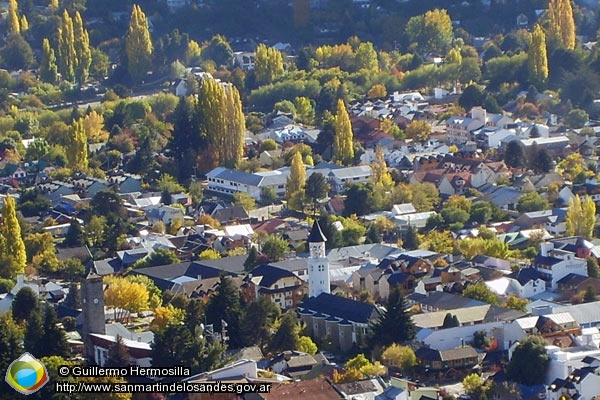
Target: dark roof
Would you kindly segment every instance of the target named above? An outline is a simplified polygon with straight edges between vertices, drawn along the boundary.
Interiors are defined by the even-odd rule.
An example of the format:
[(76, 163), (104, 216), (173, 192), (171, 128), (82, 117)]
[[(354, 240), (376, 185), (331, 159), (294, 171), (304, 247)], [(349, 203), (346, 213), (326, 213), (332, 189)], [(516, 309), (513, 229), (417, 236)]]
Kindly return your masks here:
[[(183, 276), (187, 276), (193, 278), (201, 277), (202, 279), (219, 277), (223, 270), (206, 265), (204, 262), (186, 262), (182, 263), (144, 268), (133, 270), (132, 273), (136, 274), (145, 275), (151, 278), (157, 278), (167, 280), (171, 280)], [(235, 276), (235, 274), (225, 271), (226, 274)]]
[(312, 243), (325, 242), (327, 241), (327, 239), (323, 233), (319, 224), (317, 220), (315, 220), (312, 227), (311, 231), (308, 237), (308, 242)]
[(316, 297), (312, 297), (306, 300), (299, 305), (300, 308), (312, 310), (324, 314), (359, 323), (368, 323), (376, 309), (373, 305), (326, 293), (322, 293)]
[(296, 275), (289, 271), (278, 267), (266, 264), (262, 264), (251, 271), (244, 280), (249, 280), (254, 277), (261, 276), (260, 286), (265, 287), (270, 287), (279, 280), (286, 277), (296, 277)]
[(416, 356), (418, 360), (431, 361), (441, 361), (440, 351), (425, 347), (423, 347), (418, 349), (415, 353)]
[(235, 220), (246, 220), (250, 217), (247, 212), (243, 207), (239, 206), (236, 206), (217, 210), (211, 216), (222, 223)]
[(543, 274), (542, 274), (536, 269), (532, 267), (524, 268), (510, 274), (509, 277), (517, 280), (521, 285), (525, 285), (528, 282), (532, 280), (542, 279), (546, 280)]
[(573, 273), (570, 273), (557, 281), (558, 284), (565, 285), (571, 285), (576, 286), (582, 283), (589, 278), (585, 276)]
[(537, 265), (550, 265), (548, 266), (554, 265), (562, 261), (561, 259), (555, 257), (551, 257), (547, 256), (537, 255), (534, 260), (534, 264)]
[(121, 269), (121, 262), (117, 257), (100, 260), (94, 261), (92, 265), (93, 269), (93, 272), (99, 275), (109, 275), (113, 274)]
[(411, 278), (412, 275), (408, 273), (398, 272), (394, 272), (387, 279), (390, 286), (391, 286), (404, 283), (406, 281)]
[(414, 293), (406, 297), (408, 299), (417, 303), (430, 306), (444, 310), (448, 310), (471, 307), (480, 306), (488, 304), (484, 302), (449, 293), (440, 291), (434, 291), (426, 295)]
[(488, 310), (485, 317), (484, 322), (505, 321), (513, 321), (519, 318), (529, 315), (529, 313), (497, 306), (492, 306)]

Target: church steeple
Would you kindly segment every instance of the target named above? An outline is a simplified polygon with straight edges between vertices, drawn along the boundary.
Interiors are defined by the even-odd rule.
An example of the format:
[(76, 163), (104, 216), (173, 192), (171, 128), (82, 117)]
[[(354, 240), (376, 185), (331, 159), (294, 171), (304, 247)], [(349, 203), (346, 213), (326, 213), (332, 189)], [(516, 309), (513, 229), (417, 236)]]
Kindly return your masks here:
[(309, 293), (309, 297), (315, 297), (322, 293), (330, 293), (330, 288), (329, 265), (325, 250), (326, 250), (325, 243), (327, 239), (323, 233), (320, 226), (317, 221), (315, 221), (308, 238), (308, 242), (310, 255), (308, 261)]

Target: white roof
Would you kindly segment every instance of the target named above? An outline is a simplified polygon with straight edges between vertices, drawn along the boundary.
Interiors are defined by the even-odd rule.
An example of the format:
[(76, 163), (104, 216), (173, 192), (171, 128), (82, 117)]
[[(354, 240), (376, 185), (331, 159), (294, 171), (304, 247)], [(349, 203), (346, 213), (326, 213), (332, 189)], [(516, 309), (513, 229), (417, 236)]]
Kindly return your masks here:
[(233, 225), (224, 227), (224, 229), (225, 233), (229, 236), (234, 236), (238, 235), (243, 236), (251, 236), (255, 233), (254, 232), (252, 228), (249, 224), (243, 224), (239, 225)]
[(568, 312), (561, 312), (563, 313), (558, 313), (546, 315), (546, 317), (550, 319), (554, 322), (558, 324), (562, 324), (576, 322), (575, 318)]
[(499, 295), (505, 295), (511, 283), (510, 279), (505, 277), (502, 277), (497, 279), (485, 282), (486, 285), (490, 290)]
[(537, 316), (534, 316), (530, 317), (520, 318), (514, 321), (524, 330), (528, 329), (531, 329), (535, 327), (539, 317)]

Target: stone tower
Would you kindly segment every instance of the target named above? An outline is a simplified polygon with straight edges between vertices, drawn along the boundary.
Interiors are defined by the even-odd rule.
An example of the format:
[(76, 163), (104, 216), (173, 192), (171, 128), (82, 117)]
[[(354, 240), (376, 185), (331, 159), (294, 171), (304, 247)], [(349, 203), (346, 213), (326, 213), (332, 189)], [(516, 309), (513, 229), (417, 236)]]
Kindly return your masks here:
[(82, 315), (83, 319), (82, 328), (82, 337), (84, 344), (84, 353), (89, 363), (94, 363), (94, 347), (89, 335), (93, 333), (98, 334), (105, 334), (104, 290), (102, 276), (90, 272), (86, 278), (82, 286)]
[(329, 263), (326, 257), (326, 250), (325, 243), (327, 239), (324, 235), (318, 222), (315, 220), (308, 238), (308, 242), (310, 255), (308, 261), (309, 295), (309, 297), (315, 297), (322, 293), (330, 293)]

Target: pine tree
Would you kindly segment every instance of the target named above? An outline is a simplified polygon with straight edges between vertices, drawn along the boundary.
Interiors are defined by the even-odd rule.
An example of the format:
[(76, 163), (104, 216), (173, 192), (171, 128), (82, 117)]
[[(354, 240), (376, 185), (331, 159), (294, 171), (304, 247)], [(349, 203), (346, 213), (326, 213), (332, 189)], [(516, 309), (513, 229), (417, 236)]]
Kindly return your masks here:
[[(221, 276), (217, 290), (217, 294), (212, 296), (206, 306), (206, 324), (213, 324), (214, 332), (221, 333), (225, 329), (229, 338), (229, 344), (232, 349), (242, 345), (240, 334), (239, 325), (241, 314), (240, 295), (238, 290), (234, 285), (232, 279), (226, 276)], [(227, 326), (222, 325), (224, 321)]]
[(129, 73), (135, 82), (141, 81), (145, 75), (150, 70), (152, 63), (152, 59), (153, 47), (148, 26), (148, 22), (146, 16), (142, 10), (138, 5), (134, 5), (132, 10), (129, 28), (126, 36), (125, 43), (128, 65), (128, 69)]
[(268, 349), (273, 352), (279, 352), (291, 350), (296, 350), (299, 338), (299, 325), (295, 313), (292, 310), (281, 317), (281, 322), (279, 328), (273, 336)]
[(372, 343), (376, 345), (388, 346), (394, 343), (401, 343), (413, 339), (415, 334), (415, 328), (410, 315), (406, 301), (403, 296), (399, 286), (395, 286), (390, 292), (385, 306), (385, 310), (381, 312), (379, 320), (372, 324), (370, 334)]
[(343, 100), (339, 99), (337, 102), (337, 110), (334, 123), (334, 129), (335, 133), (333, 147), (333, 157), (336, 162), (343, 165), (351, 165), (354, 161), (354, 152), (353, 133), (350, 119)]
[(64, 245), (68, 247), (74, 247), (83, 246), (85, 243), (85, 234), (83, 228), (76, 218), (72, 218), (67, 232), (64, 241)]
[(9, 33), (14, 34), (19, 34), (21, 31), (20, 21), (17, 13), (18, 11), (18, 5), (16, 0), (9, 0), (8, 17), (7, 16), (8, 24), (8, 29)]
[(131, 358), (129, 354), (128, 350), (124, 343), (123, 338), (119, 335), (118, 335), (114, 344), (110, 346), (108, 356), (105, 367), (110, 368), (117, 368), (126, 367), (131, 364)]
[(530, 82), (537, 87), (541, 88), (546, 84), (548, 76), (548, 61), (546, 45), (546, 39), (545, 34), (540, 25), (536, 24), (532, 33), (529, 50), (527, 54), (528, 56), (528, 69)]
[(81, 117), (73, 122), (70, 132), (70, 139), (67, 150), (67, 158), (68, 158), (70, 167), (82, 170), (88, 168), (88, 163), (87, 140), (83, 123)]
[(0, 252), (1, 255), (8, 258), (9, 265), (2, 268), (8, 268), (8, 271), (4, 271), (5, 276), (12, 277), (18, 274), (23, 274), (27, 262), (26, 249), (21, 234), (21, 228), (16, 213), (16, 204), (14, 198), (9, 195), (4, 200), (2, 208), (2, 220), (0, 226), (0, 235), (3, 239), (0, 242), (1, 247)]
[(280, 51), (274, 48), (261, 44), (256, 49), (254, 73), (255, 71), (256, 83), (259, 85), (263, 85), (271, 83), (284, 73), (283, 57)]
[(418, 248), (419, 244), (419, 240), (416, 227), (410, 226), (409, 226), (403, 237), (403, 247), (408, 250), (414, 250)]
[(259, 257), (258, 251), (256, 247), (252, 246), (248, 253), (248, 255), (244, 263), (244, 268), (246, 271), (250, 271), (257, 265), (258, 261), (258, 255)]
[(43, 339), (44, 335), (44, 328), (42, 320), (41, 312), (38, 307), (27, 319), (24, 340), (24, 347), (26, 351), (39, 358), (43, 356), (43, 350), (46, 344), (45, 344)]
[(88, 31), (85, 28), (80, 13), (76, 12), (73, 21), (73, 27), (74, 37), (77, 38), (74, 44), (75, 56), (74, 74), (78, 84), (81, 85), (87, 80), (92, 60)]
[(292, 158), (290, 169), (290, 175), (287, 180), (286, 191), (286, 195), (289, 207), (296, 210), (302, 208), (305, 193), (306, 175), (306, 168), (303, 162), (301, 153), (297, 150)]
[(571, 0), (550, 0), (548, 7), (548, 26), (547, 31), (552, 48), (559, 48), (574, 49), (576, 40), (576, 31)]
[(39, 69), (40, 75), (41, 80), (48, 83), (55, 83), (57, 80), (58, 69), (56, 63), (56, 59), (54, 51), (50, 44), (48, 38), (44, 38), (42, 48), (42, 56)]
[(76, 61), (75, 42), (73, 21), (66, 9), (63, 12), (58, 30), (58, 57), (59, 65), (58, 63), (59, 71), (63, 79), (69, 81), (73, 81), (75, 77), (75, 65)]
[(40, 356), (48, 356), (57, 355), (62, 357), (66, 357), (69, 351), (64, 329), (59, 324), (56, 312), (52, 307), (47, 307), (45, 312), (43, 330), (43, 348), (40, 349)]

